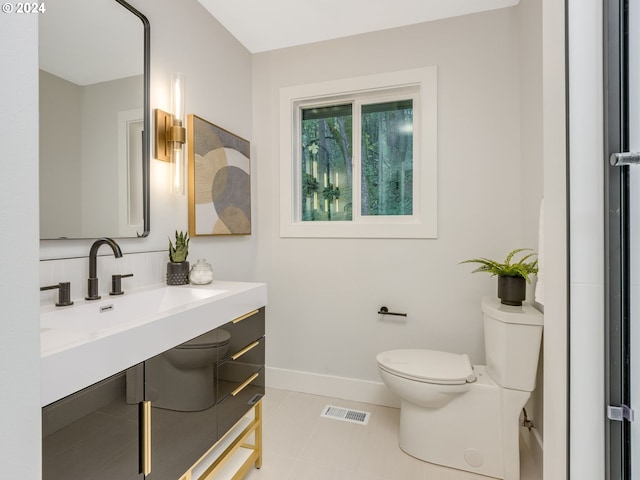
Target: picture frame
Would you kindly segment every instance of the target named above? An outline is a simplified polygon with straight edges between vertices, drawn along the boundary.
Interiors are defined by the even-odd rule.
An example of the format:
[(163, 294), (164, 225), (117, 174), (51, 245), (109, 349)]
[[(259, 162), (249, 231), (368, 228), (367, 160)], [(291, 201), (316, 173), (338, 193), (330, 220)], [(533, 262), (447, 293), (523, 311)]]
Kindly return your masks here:
[(189, 236), (221, 235), (251, 235), (251, 189), (250, 166), (250, 142), (196, 115), (191, 114), (187, 116), (188, 156)]

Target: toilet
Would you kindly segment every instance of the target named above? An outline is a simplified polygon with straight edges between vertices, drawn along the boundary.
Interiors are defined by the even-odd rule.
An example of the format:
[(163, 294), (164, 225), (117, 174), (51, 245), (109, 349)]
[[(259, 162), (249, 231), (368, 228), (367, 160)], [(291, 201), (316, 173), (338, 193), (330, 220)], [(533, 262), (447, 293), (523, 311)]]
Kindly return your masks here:
[(519, 445), (519, 415), (534, 388), (543, 327), (543, 315), (530, 305), (514, 306), (503, 305), (497, 298), (485, 297), (480, 301), (483, 316), (486, 365), (471, 365), (468, 355), (430, 350), (412, 349), (386, 351), (377, 355), (378, 369), (384, 384), (401, 398), (399, 447), (409, 455), (428, 462), (506, 480), (520, 480)]
[(223, 329), (217, 329), (199, 336), (150, 359), (145, 362), (145, 387), (148, 399), (152, 401), (154, 407), (183, 412), (200, 411), (208, 409), (215, 404), (214, 373), (216, 362), (224, 357), (228, 351), (231, 335)]

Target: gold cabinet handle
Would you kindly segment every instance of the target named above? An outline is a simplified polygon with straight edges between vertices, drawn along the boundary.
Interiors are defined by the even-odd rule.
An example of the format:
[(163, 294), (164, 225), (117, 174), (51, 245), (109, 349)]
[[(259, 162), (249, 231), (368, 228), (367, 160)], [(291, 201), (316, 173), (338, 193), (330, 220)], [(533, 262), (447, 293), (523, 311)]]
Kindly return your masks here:
[(232, 396), (236, 396), (238, 394), (245, 388), (255, 379), (259, 376), (259, 372), (256, 372), (238, 387), (231, 393)]
[(254, 348), (260, 344), (260, 341), (255, 341), (255, 342), (249, 345), (240, 351), (233, 355), (231, 357), (232, 360), (236, 360), (246, 353)]
[(139, 415), (140, 419), (139, 422), (140, 433), (139, 437), (140, 441), (140, 460), (139, 473), (146, 475), (151, 473), (151, 401), (144, 401), (139, 403)]
[(260, 311), (258, 310), (254, 310), (231, 321), (235, 324), (241, 322), (241, 321), (258, 313)]

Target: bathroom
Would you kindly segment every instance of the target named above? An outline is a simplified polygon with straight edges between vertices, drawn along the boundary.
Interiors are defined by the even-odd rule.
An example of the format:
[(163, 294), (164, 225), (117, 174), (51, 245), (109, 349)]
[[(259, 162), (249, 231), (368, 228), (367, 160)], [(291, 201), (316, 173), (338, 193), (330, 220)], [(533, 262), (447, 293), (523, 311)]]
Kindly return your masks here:
[[(193, 238), (190, 257), (211, 260), (217, 279), (267, 282), (269, 289), (267, 365), (270, 386), (332, 396), (339, 390), (355, 400), (384, 403), (391, 401), (381, 384), (375, 366), (376, 352), (397, 347), (425, 347), (469, 354), (474, 364), (483, 361), (480, 297), (494, 294), (494, 280), (474, 275), (458, 262), (474, 256), (498, 257), (518, 246), (538, 247), (538, 219), (540, 199), (545, 196), (549, 226), (546, 253), (558, 270), (546, 287), (564, 292), (565, 234), (565, 164), (548, 158), (564, 158), (563, 127), (564, 98), (561, 51), (546, 44), (565, 34), (554, 30), (563, 14), (542, 1), (524, 0), (514, 7), (287, 49), (251, 54), (195, 1), (180, 2), (180, 15), (175, 15), (175, 1), (131, 1), (151, 22), (151, 108), (169, 108), (169, 77), (175, 70), (187, 74), (187, 112), (200, 115), (252, 141), (252, 236), (242, 237)], [(279, 91), (282, 87), (432, 65), (438, 65), (438, 239), (299, 239), (279, 237)], [(24, 468), (33, 455), (13, 450), (20, 444), (39, 450), (39, 368), (37, 315), (40, 303), (52, 298), (38, 293), (38, 286), (70, 278), (74, 295), (81, 298), (90, 241), (38, 241), (37, 143), (24, 138), (7, 157), (28, 159), (4, 169), (17, 180), (3, 192), (2, 222), (7, 253), (1, 261), (16, 274), (2, 283), (3, 298), (11, 320), (2, 326), (3, 366), (21, 361), (22, 369), (2, 368), (10, 383), (24, 395), (6, 404), (20, 416), (19, 430), (10, 415), (1, 419), (25, 441), (17, 442), (0, 433), (10, 471)], [(538, 379), (546, 387), (535, 393), (529, 410), (544, 442), (545, 478), (562, 478), (566, 462), (565, 428), (566, 298), (551, 295), (544, 316), (558, 319), (545, 327), (544, 361), (557, 367)], [(126, 263), (115, 266), (105, 260), (105, 275), (116, 268), (134, 272), (130, 288), (161, 279), (167, 239), (175, 229), (187, 229), (187, 198), (170, 196), (167, 187), (169, 173), (165, 163), (151, 160), (151, 236), (120, 241)], [(26, 98), (38, 90), (29, 70), (37, 60), (37, 21), (13, 17), (8, 25), (17, 77), (9, 87), (23, 89)], [(21, 122), (22, 129), (37, 128), (37, 103), (13, 106), (20, 115), (8, 115), (6, 123)], [(405, 323), (377, 316), (380, 305), (409, 313)], [(25, 256), (17, 260), (13, 254), (17, 235)], [(544, 62), (555, 68), (543, 71)], [(16, 304), (15, 298), (30, 299)]]

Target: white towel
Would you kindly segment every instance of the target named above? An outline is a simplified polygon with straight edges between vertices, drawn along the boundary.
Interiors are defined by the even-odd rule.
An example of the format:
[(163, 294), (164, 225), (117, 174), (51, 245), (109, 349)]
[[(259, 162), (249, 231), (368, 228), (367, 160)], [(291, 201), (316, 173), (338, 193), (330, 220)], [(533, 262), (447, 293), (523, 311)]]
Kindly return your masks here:
[(535, 301), (544, 306), (544, 198), (542, 198), (540, 207), (539, 218), (538, 243), (538, 265), (537, 282), (535, 288)]

